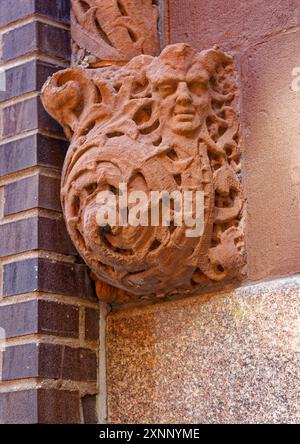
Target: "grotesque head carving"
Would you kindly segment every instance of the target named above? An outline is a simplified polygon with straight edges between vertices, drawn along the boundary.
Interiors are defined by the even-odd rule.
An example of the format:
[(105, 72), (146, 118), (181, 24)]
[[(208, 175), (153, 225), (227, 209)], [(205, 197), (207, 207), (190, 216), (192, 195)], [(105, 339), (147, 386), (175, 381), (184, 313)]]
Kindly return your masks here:
[(210, 105), (209, 89), (209, 74), (205, 68), (202, 56), (194, 51), (191, 47), (178, 45), (175, 47), (171, 46), (164, 51), (161, 56), (153, 61), (147, 71), (147, 76), (153, 87), (153, 98), (159, 105), (159, 110), (160, 120), (172, 131), (176, 134), (186, 135), (192, 132), (199, 130), (204, 120)]
[[(44, 86), (41, 97), (48, 112), (62, 124), (71, 143), (64, 165), (62, 184), (62, 203), (68, 229), (75, 245), (98, 279), (120, 290), (106, 293), (111, 301), (119, 302), (143, 298), (163, 297), (178, 293), (188, 294), (226, 279), (240, 278), (244, 272), (245, 260), (243, 246), (242, 213), (243, 203), (239, 178), (239, 127), (236, 112), (236, 87), (232, 59), (217, 48), (198, 53), (185, 43), (166, 47), (159, 57), (138, 56), (122, 67), (114, 66), (91, 70), (80, 68), (69, 69), (55, 74)], [(98, 227), (97, 213), (103, 204), (97, 198), (100, 191), (107, 191), (117, 196), (116, 202), (120, 202), (120, 184), (127, 184), (127, 192), (143, 191), (148, 197), (152, 191), (173, 193), (179, 191), (203, 191), (204, 219), (202, 234), (197, 237), (187, 237), (185, 225), (174, 225), (175, 209), (171, 209), (171, 219), (168, 226), (154, 225), (124, 226), (120, 224)], [(148, 214), (149, 206), (141, 205), (138, 213)], [(104, 287), (98, 284), (99, 296), (105, 298)], [(117, 213), (122, 211), (117, 203)]]

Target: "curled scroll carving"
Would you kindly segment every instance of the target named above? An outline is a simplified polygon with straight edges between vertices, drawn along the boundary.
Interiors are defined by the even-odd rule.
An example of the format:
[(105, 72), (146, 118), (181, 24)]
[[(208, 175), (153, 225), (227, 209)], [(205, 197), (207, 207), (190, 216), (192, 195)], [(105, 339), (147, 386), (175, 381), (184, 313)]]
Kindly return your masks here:
[[(98, 292), (101, 297), (117, 303), (133, 300), (170, 296), (177, 293), (188, 294), (213, 286), (216, 282), (242, 278), (245, 271), (245, 259), (243, 229), (243, 200), (240, 177), (239, 123), (237, 113), (237, 88), (232, 58), (216, 48), (198, 53), (186, 43), (167, 46), (158, 57), (139, 55), (122, 67), (114, 66), (86, 70), (78, 67), (57, 73), (47, 82), (42, 92), (42, 98), (47, 111), (62, 124), (71, 143), (64, 165), (62, 185), (62, 204), (69, 232), (77, 249), (90, 267), (98, 283)], [(201, 190), (204, 194), (204, 231), (200, 237), (186, 237), (186, 226), (131, 226), (99, 227), (96, 221), (96, 214), (99, 207), (96, 197), (100, 190), (109, 190), (116, 194), (120, 183), (126, 183), (129, 190), (141, 190), (148, 194), (152, 190), (166, 190), (170, 193), (177, 190)], [(111, 292), (103, 282), (119, 289)]]
[(102, 61), (124, 62), (129, 60), (135, 56), (142, 54), (146, 54), (155, 55), (158, 51), (159, 47), (157, 26), (158, 16), (156, 1), (150, 0), (72, 0), (72, 6), (71, 25), (73, 44), (73, 58), (74, 64), (83, 64), (87, 66), (94, 65)]

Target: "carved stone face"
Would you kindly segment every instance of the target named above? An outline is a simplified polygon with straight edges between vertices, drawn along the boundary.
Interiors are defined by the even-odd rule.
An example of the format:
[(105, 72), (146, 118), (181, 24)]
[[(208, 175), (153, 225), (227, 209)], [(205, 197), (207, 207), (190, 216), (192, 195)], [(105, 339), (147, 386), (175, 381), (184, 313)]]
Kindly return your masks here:
[(186, 74), (178, 78), (167, 76), (162, 76), (159, 83), (155, 87), (156, 92), (159, 97), (157, 99), (160, 104), (160, 114), (164, 116), (165, 120), (165, 126), (177, 134), (183, 135), (187, 135), (199, 129), (203, 122), (209, 105), (208, 80), (208, 74), (204, 71), (195, 74), (187, 72)]
[(187, 136), (191, 135), (195, 136), (196, 131), (201, 127), (208, 114), (211, 99), (210, 94), (209, 82), (210, 78), (209, 68), (204, 58), (190, 47), (186, 45), (173, 46), (166, 48), (162, 54), (154, 60), (147, 72), (148, 77), (153, 86), (153, 99), (158, 102), (160, 120), (163, 126), (176, 134)]
[[(238, 120), (234, 107), (235, 83), (231, 58), (216, 48), (199, 53), (185, 43), (167, 46), (158, 57), (138, 56), (125, 65), (92, 70), (70, 69), (55, 74), (46, 84), (42, 92), (43, 102), (51, 115), (63, 124), (65, 131), (71, 142), (64, 164), (62, 184), (62, 205), (68, 230), (76, 247), (98, 279), (126, 292), (125, 300), (160, 297), (180, 292), (188, 294), (215, 281), (239, 276), (244, 264), (242, 222), (242, 199), (239, 179)], [(186, 237), (186, 226), (141, 225), (133, 226), (111, 225), (99, 228), (96, 215), (100, 205), (97, 196), (100, 191), (109, 190), (119, 197), (118, 186), (125, 183), (130, 191), (143, 191), (147, 195), (154, 191), (171, 193), (188, 190), (198, 190), (204, 192), (204, 232), (196, 238)], [(100, 297), (104, 298), (102, 286), (99, 290)], [(143, 207), (147, 215), (149, 207)]]

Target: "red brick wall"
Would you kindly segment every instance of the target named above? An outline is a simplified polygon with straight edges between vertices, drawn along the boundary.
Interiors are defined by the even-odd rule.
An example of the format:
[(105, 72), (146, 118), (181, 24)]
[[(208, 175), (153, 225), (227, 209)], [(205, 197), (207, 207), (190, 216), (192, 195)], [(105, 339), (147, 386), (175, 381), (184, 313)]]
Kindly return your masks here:
[(2, 380), (0, 384), (0, 423), (67, 423), (96, 422), (97, 366), (98, 338), (98, 305), (87, 267), (82, 263), (70, 241), (64, 225), (59, 199), (60, 173), (65, 153), (68, 145), (60, 128), (45, 112), (40, 102), (39, 91), (48, 76), (69, 64), (70, 54), (69, 14), (70, 10), (69, 0), (0, 0), (1, 66), (6, 82), (6, 90), (0, 92), (1, 109), (0, 170), (0, 267), (1, 271), (0, 310), (0, 326), (5, 332), (6, 337), (5, 350), (2, 357)]

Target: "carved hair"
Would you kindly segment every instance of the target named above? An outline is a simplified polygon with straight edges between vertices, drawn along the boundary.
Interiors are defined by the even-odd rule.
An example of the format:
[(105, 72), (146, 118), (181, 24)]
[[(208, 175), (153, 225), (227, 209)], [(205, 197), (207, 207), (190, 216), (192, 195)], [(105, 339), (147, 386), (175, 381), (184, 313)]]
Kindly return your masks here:
[[(237, 90), (232, 58), (216, 48), (198, 53), (185, 43), (166, 47), (159, 57), (138, 56), (122, 67), (113, 66), (92, 70), (80, 68), (68, 69), (53, 76), (46, 84), (42, 92), (43, 101), (48, 112), (62, 124), (71, 143), (64, 166), (62, 186), (62, 203), (69, 232), (78, 250), (98, 278), (125, 291), (127, 296), (122, 295), (123, 299), (159, 297), (181, 292), (188, 294), (224, 279), (241, 278), (244, 272), (245, 258), (243, 243), (243, 201), (240, 180), (239, 124), (237, 114)], [(116, 191), (120, 182), (126, 182), (130, 190), (169, 190), (201, 189), (205, 195), (205, 228), (201, 238), (186, 238), (185, 227), (118, 227), (101, 230), (95, 222), (96, 196), (100, 190)], [(188, 124), (170, 116), (176, 106), (193, 108), (194, 121)]]

